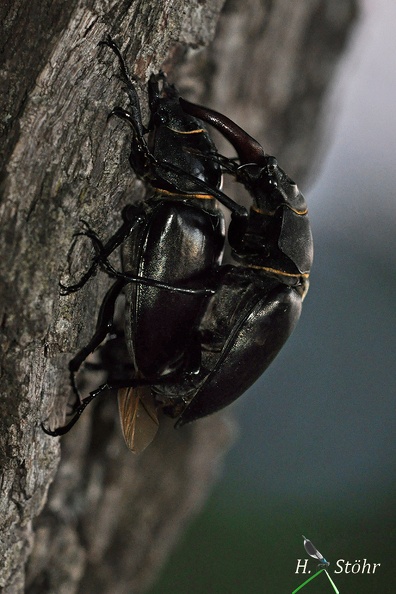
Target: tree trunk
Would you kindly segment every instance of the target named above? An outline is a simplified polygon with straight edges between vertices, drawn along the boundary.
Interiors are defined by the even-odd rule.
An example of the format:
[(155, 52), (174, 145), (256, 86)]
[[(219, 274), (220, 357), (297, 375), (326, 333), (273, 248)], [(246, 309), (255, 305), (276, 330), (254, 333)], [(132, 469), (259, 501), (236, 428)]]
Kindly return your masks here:
[(174, 432), (172, 420), (162, 422), (158, 438), (140, 457), (129, 453), (122, 440), (114, 398), (105, 398), (91, 407), (62, 442), (44, 434), (40, 424), (50, 417), (52, 426), (63, 422), (70, 393), (67, 361), (93, 334), (98, 309), (109, 280), (100, 274), (77, 294), (60, 297), (58, 281), (78, 277), (89, 265), (91, 254), (85, 243), (71, 240), (83, 218), (104, 238), (109, 237), (119, 224), (122, 206), (143, 196), (144, 189), (130, 170), (127, 159), (130, 135), (121, 122), (105, 120), (111, 108), (125, 100), (113, 54), (97, 45), (109, 32), (120, 44), (133, 73), (139, 78), (142, 103), (146, 106), (146, 82), (150, 73), (163, 68), (189, 99), (206, 104), (231, 117), (262, 142), (267, 152), (277, 155), (281, 165), (293, 178), (306, 173), (314, 148), (321, 101), (356, 15), (356, 0), (248, 0), (244, 2), (216, 0), (104, 0), (52, 0), (15, 0), (1, 4), (3, 66), (0, 90), (2, 120), (1, 191), (0, 213), (2, 240), (0, 245), (1, 401), (0, 459), (2, 470), (0, 505), (1, 539), (0, 585), (5, 593), (145, 592), (181, 530), (197, 511), (217, 475), (219, 463), (232, 438), (232, 424), (226, 411)]

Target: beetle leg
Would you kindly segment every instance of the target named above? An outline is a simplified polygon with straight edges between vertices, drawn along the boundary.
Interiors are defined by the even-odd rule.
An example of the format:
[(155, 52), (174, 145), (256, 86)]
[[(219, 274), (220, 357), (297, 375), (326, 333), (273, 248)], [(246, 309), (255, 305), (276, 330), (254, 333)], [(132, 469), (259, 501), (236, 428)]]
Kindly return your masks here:
[(155, 159), (150, 152), (143, 136), (140, 132), (138, 122), (135, 118), (134, 114), (120, 107), (115, 107), (110, 113), (108, 117), (110, 118), (114, 115), (121, 119), (125, 120), (131, 127), (133, 131), (133, 137), (131, 145), (131, 150), (129, 160), (132, 168), (139, 178), (144, 178), (149, 168), (151, 163), (155, 162)]
[(110, 390), (114, 388), (115, 386), (104, 383), (82, 400), (78, 406), (74, 410), (74, 415), (72, 419), (66, 424), (53, 430), (48, 429), (42, 422), (41, 426), (46, 434), (54, 437), (63, 435), (67, 433), (76, 423), (79, 419), (81, 415), (89, 404), (98, 396), (105, 392)]
[(160, 172), (162, 170), (166, 172), (172, 172), (182, 174), (184, 178), (194, 182), (194, 184), (215, 198), (232, 213), (233, 217), (244, 219), (248, 217), (248, 213), (245, 207), (240, 205), (220, 190), (217, 188), (210, 186), (204, 181), (185, 171), (167, 161), (155, 162), (156, 171)]
[(113, 323), (115, 303), (123, 288), (126, 283), (125, 279), (118, 279), (107, 292), (103, 301), (100, 309), (95, 333), (87, 345), (81, 349), (69, 363), (70, 378), (73, 391), (80, 402), (81, 400), (75, 379), (75, 375), (85, 360), (103, 341), (113, 328)]
[(42, 422), (41, 425), (42, 429), (46, 434), (54, 437), (63, 435), (70, 431), (70, 430), (77, 422), (88, 405), (96, 398), (104, 393), (114, 389), (127, 388), (135, 388), (145, 386), (149, 386), (161, 383), (161, 380), (155, 380), (144, 378), (136, 378), (133, 380), (112, 382), (111, 384), (105, 383), (101, 385), (80, 402), (79, 406), (74, 409), (74, 417), (66, 424), (53, 430), (49, 429)]
[(81, 349), (69, 363), (70, 380), (73, 391), (79, 404), (78, 406), (73, 405), (73, 409), (76, 415), (65, 427), (52, 431), (48, 429), (42, 424), (41, 425), (44, 431), (49, 435), (55, 436), (64, 434), (75, 424), (83, 411), (89, 403), (96, 396), (89, 396), (82, 401), (75, 380), (75, 375), (85, 360), (103, 341), (108, 333), (112, 330), (115, 306), (116, 301), (125, 285), (125, 281), (118, 279), (112, 286), (105, 295), (100, 309), (95, 333), (87, 345)]
[(222, 155), (215, 151), (209, 151), (205, 153), (199, 150), (194, 149), (190, 147), (182, 149), (187, 153), (196, 155), (203, 159), (209, 159), (214, 162), (218, 163), (225, 171), (233, 175), (237, 175), (237, 171), (240, 166), (239, 157), (227, 157), (224, 155)]
[(127, 205), (124, 209), (122, 214), (124, 221), (120, 228), (116, 232), (105, 244), (102, 244), (95, 233), (85, 221), (82, 222), (88, 230), (78, 234), (87, 235), (93, 241), (94, 245), (93, 237), (95, 237), (100, 244), (101, 248), (96, 254), (89, 269), (87, 271), (76, 284), (67, 286), (60, 283), (61, 291), (61, 295), (68, 295), (81, 289), (91, 277), (96, 274), (98, 266), (118, 247), (125, 241), (132, 231), (136, 224), (142, 221), (143, 217), (141, 209), (133, 205)]
[(147, 130), (143, 125), (141, 114), (140, 103), (135, 86), (119, 48), (109, 35), (106, 40), (102, 41), (99, 45), (106, 45), (115, 53), (119, 61), (123, 79), (126, 84), (126, 90), (130, 101), (129, 110), (117, 106), (109, 114), (108, 119), (114, 115), (128, 122), (133, 131), (133, 140), (129, 159), (132, 167), (139, 177), (144, 177), (150, 162), (152, 162), (153, 158), (147, 146), (144, 136)]
[(94, 261), (90, 268), (76, 285), (63, 288), (63, 294), (68, 294), (81, 288), (91, 276), (95, 274), (99, 264), (103, 268), (108, 275), (119, 279), (123, 279), (125, 283), (134, 282), (138, 283), (142, 285), (151, 286), (168, 290), (174, 292), (186, 294), (201, 295), (210, 295), (214, 293), (214, 289), (204, 287), (194, 288), (172, 285), (148, 278), (135, 275), (131, 273), (117, 271), (106, 258), (126, 239), (127, 235), (117, 234), (122, 231), (122, 227), (106, 244), (103, 244), (95, 232), (89, 226), (85, 221), (82, 221), (88, 230), (79, 234), (87, 237), (92, 241), (96, 254)]
[(41, 426), (44, 432), (48, 435), (54, 437), (63, 435), (67, 433), (76, 423), (79, 419), (82, 413), (90, 402), (99, 394), (100, 388), (87, 397), (83, 399), (78, 407), (74, 409), (74, 415), (72, 419), (65, 425), (52, 430), (48, 428), (41, 422)]
[(142, 121), (139, 98), (136, 91), (132, 76), (131, 76), (121, 53), (117, 45), (109, 34), (106, 40), (99, 42), (99, 45), (106, 45), (115, 53), (119, 61), (123, 79), (127, 86), (127, 91), (130, 102), (130, 108), (132, 112), (132, 115), (136, 129), (136, 132), (139, 137), (142, 137), (145, 131)]

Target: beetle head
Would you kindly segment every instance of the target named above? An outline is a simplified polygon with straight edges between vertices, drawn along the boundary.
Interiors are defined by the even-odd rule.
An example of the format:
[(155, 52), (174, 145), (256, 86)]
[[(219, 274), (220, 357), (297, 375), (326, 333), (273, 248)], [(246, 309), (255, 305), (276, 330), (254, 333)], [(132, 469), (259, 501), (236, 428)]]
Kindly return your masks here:
[(244, 185), (249, 192), (253, 200), (253, 204), (255, 209), (266, 212), (269, 214), (275, 212), (277, 208), (284, 205), (301, 214), (306, 212), (306, 205), (305, 200), (298, 188), (296, 183), (288, 177), (286, 173), (279, 167), (276, 158), (268, 155), (264, 155), (255, 162), (243, 164), (239, 166), (236, 172), (237, 179)]
[(179, 93), (174, 85), (168, 83), (165, 75), (162, 71), (155, 75), (152, 73), (149, 83), (149, 100), (151, 115), (150, 125), (149, 128), (157, 128), (162, 126), (166, 126), (174, 130), (179, 131), (186, 132), (197, 129), (197, 119), (186, 114), (181, 107), (179, 100)]

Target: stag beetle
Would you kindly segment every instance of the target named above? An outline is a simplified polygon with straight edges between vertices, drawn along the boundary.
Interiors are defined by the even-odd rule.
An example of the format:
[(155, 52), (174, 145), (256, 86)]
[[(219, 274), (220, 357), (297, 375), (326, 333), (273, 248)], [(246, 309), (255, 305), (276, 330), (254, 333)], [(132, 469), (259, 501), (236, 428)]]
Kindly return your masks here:
[[(76, 284), (62, 288), (63, 294), (70, 294), (82, 288), (100, 266), (116, 279), (103, 301), (95, 334), (87, 345), (71, 360), (69, 365), (73, 390), (79, 396), (74, 376), (89, 354), (99, 346), (110, 332), (116, 335), (115, 348), (121, 350), (122, 339), (127, 341), (130, 356), (124, 366), (126, 376), (120, 379), (120, 371), (113, 372), (110, 368), (109, 347), (104, 350), (103, 366), (108, 373), (108, 385), (124, 387), (133, 363), (135, 391), (127, 391), (128, 403), (138, 407), (141, 400), (140, 394), (147, 395), (146, 383), (158, 382), (178, 371), (190, 376), (200, 367), (200, 347), (196, 329), (209, 295), (215, 291), (211, 286), (212, 273), (220, 264), (224, 243), (224, 218), (210, 190), (220, 186), (222, 174), (220, 165), (209, 156), (216, 148), (202, 124), (182, 110), (176, 88), (168, 83), (163, 73), (151, 76), (148, 86), (150, 118), (147, 128), (143, 125), (139, 101), (134, 84), (118, 47), (110, 37), (101, 43), (111, 48), (118, 58), (130, 103), (129, 110), (118, 107), (114, 108), (109, 117), (114, 115), (128, 122), (132, 129), (130, 163), (137, 176), (146, 181), (149, 191), (145, 202), (128, 205), (123, 211), (123, 224), (104, 245), (86, 223), (85, 235), (93, 242), (96, 254), (89, 269)], [(113, 319), (116, 300), (122, 291), (126, 295), (125, 322), (125, 338), (119, 330), (115, 331)], [(122, 272), (116, 271), (106, 259), (118, 246), (122, 246)], [(121, 413), (124, 435), (129, 433), (129, 415)], [(65, 427), (46, 432), (52, 435), (60, 435), (70, 428), (73, 422)], [(120, 402), (120, 411), (128, 408)]]
[(227, 117), (207, 108), (179, 99), (184, 111), (215, 127), (235, 148), (239, 159), (230, 159), (214, 153), (212, 158), (220, 163), (223, 169), (246, 187), (252, 199), (249, 217), (233, 216), (227, 234), (237, 266), (223, 266), (215, 294), (211, 297), (200, 327), (203, 340), (203, 362), (208, 358), (210, 370), (189, 402), (177, 424), (192, 421), (202, 416), (202, 407), (209, 414), (223, 408), (241, 395), (264, 372), (291, 334), (300, 316), (302, 303), (309, 286), (308, 280), (313, 258), (313, 244), (305, 200), (297, 186), (278, 165), (275, 157), (265, 154), (261, 145)]
[[(260, 144), (225, 116), (180, 99), (183, 116), (178, 112), (186, 132), (201, 130), (203, 120), (217, 128), (237, 150), (238, 159), (229, 159), (218, 154), (211, 141), (203, 148), (194, 142), (184, 142), (192, 136), (171, 136), (163, 122), (170, 118), (171, 106), (164, 101), (160, 118), (155, 100), (150, 100), (149, 144), (145, 143), (139, 105), (134, 87), (118, 49), (109, 39), (106, 43), (118, 54), (133, 109), (128, 112), (116, 107), (112, 113), (128, 121), (133, 131), (131, 162), (133, 169), (152, 186), (154, 195), (139, 213), (127, 211), (122, 228), (104, 246), (90, 228), (86, 233), (93, 242), (97, 254), (90, 269), (80, 282), (67, 290), (78, 290), (100, 265), (118, 278), (104, 299), (95, 336), (69, 364), (73, 375), (91, 352), (99, 346), (111, 327), (115, 336), (102, 347), (102, 366), (108, 373), (108, 381), (83, 400), (71, 422), (49, 434), (59, 435), (69, 430), (89, 402), (109, 386), (118, 387), (121, 418), (126, 443), (134, 450), (143, 449), (156, 433), (158, 407), (177, 419), (176, 427), (220, 410), (240, 396), (267, 368), (294, 329), (300, 315), (302, 302), (308, 287), (308, 278), (312, 257), (312, 241), (304, 198), (293, 181), (278, 167), (275, 159), (265, 154)], [(198, 190), (212, 201), (216, 198), (232, 211), (227, 237), (237, 264), (220, 265), (222, 249), (221, 216), (216, 209), (209, 212), (216, 221), (216, 235), (208, 235), (197, 226), (200, 235), (207, 239), (204, 252), (212, 256), (200, 269), (199, 261), (191, 260), (190, 246), (177, 257), (173, 234), (162, 236), (169, 222), (196, 199)], [(231, 174), (248, 189), (253, 203), (249, 213), (219, 190), (221, 170)], [(146, 240), (146, 235), (131, 228), (153, 224), (153, 211), (145, 206), (153, 202), (168, 207), (163, 192), (170, 192), (171, 200), (181, 199), (172, 210), (167, 207), (158, 232), (148, 236), (153, 242), (162, 240), (161, 249)], [(114, 333), (113, 317), (115, 300), (123, 289), (127, 296), (125, 339), (121, 330)], [(108, 263), (107, 256), (121, 243), (124, 249), (123, 272), (118, 274)], [(191, 238), (188, 229), (191, 220), (188, 215), (177, 229), (176, 239)], [(168, 142), (167, 153), (156, 141), (163, 135)], [(207, 211), (200, 202), (198, 220), (206, 219)], [(124, 353), (114, 365), (113, 349)], [(187, 313), (179, 320), (179, 307), (187, 307)], [(168, 333), (168, 342), (162, 331), (162, 323)], [(211, 175), (201, 172), (211, 165)], [(185, 118), (194, 117), (192, 128)], [(151, 97), (156, 97), (152, 81)], [(161, 351), (163, 343), (169, 352)], [(159, 274), (164, 267), (168, 274)]]

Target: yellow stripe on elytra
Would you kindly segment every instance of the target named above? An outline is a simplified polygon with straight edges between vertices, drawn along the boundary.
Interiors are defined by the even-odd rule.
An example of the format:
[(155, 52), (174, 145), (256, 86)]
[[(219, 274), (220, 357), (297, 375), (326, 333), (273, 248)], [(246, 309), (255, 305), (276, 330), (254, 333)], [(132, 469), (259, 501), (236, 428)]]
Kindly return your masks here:
[[(272, 211), (266, 211), (255, 206), (252, 206), (251, 209), (259, 214), (267, 215), (269, 216), (273, 216), (276, 212), (276, 210)], [(284, 205), (291, 210), (296, 214), (302, 216), (306, 215), (308, 213), (308, 209), (302, 210), (304, 211), (299, 211), (293, 208), (286, 204)]]
[(168, 126), (168, 129), (178, 134), (191, 134), (202, 133), (207, 132), (203, 129), (196, 129), (189, 131), (183, 131), (175, 129), (172, 128)]
[(270, 272), (283, 276), (298, 278), (302, 277), (305, 278), (309, 278), (309, 273), (289, 273), (276, 269), (269, 267), (262, 266), (250, 264), (246, 264), (247, 267), (250, 268), (261, 270), (263, 270), (267, 272)]
[(170, 191), (160, 188), (155, 188), (156, 191), (162, 194), (164, 194), (170, 196), (174, 196), (178, 198), (193, 198), (200, 199), (204, 200), (213, 199), (215, 197), (209, 194), (201, 194), (183, 193), (185, 194)]

